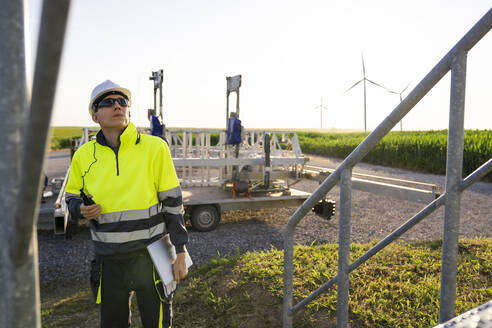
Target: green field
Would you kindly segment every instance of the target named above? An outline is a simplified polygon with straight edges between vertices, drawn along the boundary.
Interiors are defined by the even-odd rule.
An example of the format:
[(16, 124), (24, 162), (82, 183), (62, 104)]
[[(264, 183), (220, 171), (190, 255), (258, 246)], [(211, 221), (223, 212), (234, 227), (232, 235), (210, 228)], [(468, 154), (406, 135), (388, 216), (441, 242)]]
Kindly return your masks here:
[[(364, 157), (363, 162), (401, 168), (415, 171), (441, 174), (445, 174), (446, 169), (447, 145), (447, 129), (438, 131), (423, 131), (391, 132), (386, 136)], [(330, 133), (298, 132), (301, 149), (304, 153), (337, 158), (345, 158), (361, 143), (368, 134), (364, 133)], [(492, 157), (492, 130), (466, 130), (464, 138), (463, 169), (464, 176), (469, 174)], [(489, 173), (485, 179), (492, 182), (492, 174)]]
[[(193, 269), (178, 289), (174, 304), (175, 326), (184, 328), (215, 327), (249, 327), (264, 328), (281, 327), (283, 283), (283, 251), (273, 249), (269, 251), (247, 253), (230, 258), (219, 257)], [(350, 274), (350, 290), (349, 313), (351, 327), (430, 327), (436, 325), (438, 321), (442, 242), (437, 241), (421, 243), (398, 243), (390, 245)], [(456, 313), (463, 313), (492, 299), (492, 239), (461, 239), (459, 244)], [(57, 283), (57, 288), (41, 291), (43, 327), (81, 327), (98, 326), (98, 308), (91, 300), (87, 286), (77, 288), (69, 284)], [(338, 245), (334, 244), (325, 244), (317, 246), (297, 246), (294, 253), (294, 303), (298, 302), (336, 274)], [(295, 317), (294, 327), (336, 327), (336, 286), (323, 294)], [(351, 244), (351, 262), (375, 244)], [(135, 317), (138, 321), (138, 312), (134, 306)], [(137, 321), (132, 327), (142, 327)]]

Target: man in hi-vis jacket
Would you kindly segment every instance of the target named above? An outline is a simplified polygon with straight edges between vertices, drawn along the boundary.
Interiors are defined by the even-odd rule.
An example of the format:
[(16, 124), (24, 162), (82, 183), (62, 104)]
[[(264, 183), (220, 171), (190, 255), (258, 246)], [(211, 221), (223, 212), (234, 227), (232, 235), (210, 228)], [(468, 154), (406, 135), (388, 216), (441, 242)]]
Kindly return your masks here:
[(90, 98), (89, 111), (93, 120), (102, 127), (95, 139), (84, 144), (74, 153), (66, 189), (66, 199), (72, 217), (89, 219), (95, 255), (91, 270), (91, 284), (100, 307), (101, 327), (128, 327), (131, 319), (130, 307), (131, 295), (135, 293), (144, 328), (170, 327), (172, 323), (171, 295), (165, 295), (158, 275), (146, 247), (167, 233), (176, 249), (177, 257), (173, 265), (174, 280), (178, 281), (188, 274), (185, 258), (188, 236), (184, 223), (181, 190), (167, 144), (162, 138), (138, 133), (136, 128), (129, 120), (129, 109), (132, 95), (129, 90), (107, 80), (94, 88)]

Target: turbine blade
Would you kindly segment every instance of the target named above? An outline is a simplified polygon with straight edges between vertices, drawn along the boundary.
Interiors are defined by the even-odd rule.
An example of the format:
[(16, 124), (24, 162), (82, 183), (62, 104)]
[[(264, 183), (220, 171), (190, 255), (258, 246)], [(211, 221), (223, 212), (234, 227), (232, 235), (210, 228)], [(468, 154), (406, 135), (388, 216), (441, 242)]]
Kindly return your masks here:
[(371, 80), (367, 79), (365, 79), (369, 82), (379, 87), (384, 89), (389, 92), (393, 92), (392, 91), (385, 87), (380, 84), (377, 83)]
[(400, 93), (401, 94), (402, 93), (409, 87), (410, 83), (408, 84), (407, 85)]
[(365, 79), (362, 79), (360, 80), (354, 84), (349, 88), (345, 91), (345, 93), (349, 91)]
[(361, 52), (362, 63), (363, 73), (364, 78), (365, 76), (365, 66), (364, 62), (363, 53)]

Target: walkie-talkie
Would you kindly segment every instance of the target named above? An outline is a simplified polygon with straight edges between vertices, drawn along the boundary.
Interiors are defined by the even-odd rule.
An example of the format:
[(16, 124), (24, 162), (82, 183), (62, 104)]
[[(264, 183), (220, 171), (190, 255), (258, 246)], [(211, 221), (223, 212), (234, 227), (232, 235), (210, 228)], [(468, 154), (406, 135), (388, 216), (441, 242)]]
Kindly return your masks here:
[(96, 203), (91, 199), (93, 198), (89, 198), (81, 189), (80, 196), (82, 197), (84, 205), (89, 206), (89, 205), (93, 205)]

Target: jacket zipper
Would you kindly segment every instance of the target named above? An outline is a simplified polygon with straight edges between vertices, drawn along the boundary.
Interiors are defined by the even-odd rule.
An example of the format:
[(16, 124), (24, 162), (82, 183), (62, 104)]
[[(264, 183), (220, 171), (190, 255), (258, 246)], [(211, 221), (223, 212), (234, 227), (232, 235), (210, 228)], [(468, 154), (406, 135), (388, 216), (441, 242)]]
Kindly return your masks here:
[(117, 176), (119, 176), (119, 163), (118, 158), (118, 154), (117, 152), (115, 153), (116, 157), (116, 162)]
[(115, 149), (114, 149), (111, 147), (110, 147), (113, 151), (115, 155), (116, 163), (116, 168), (117, 176), (119, 176), (119, 162), (118, 158), (119, 148)]

